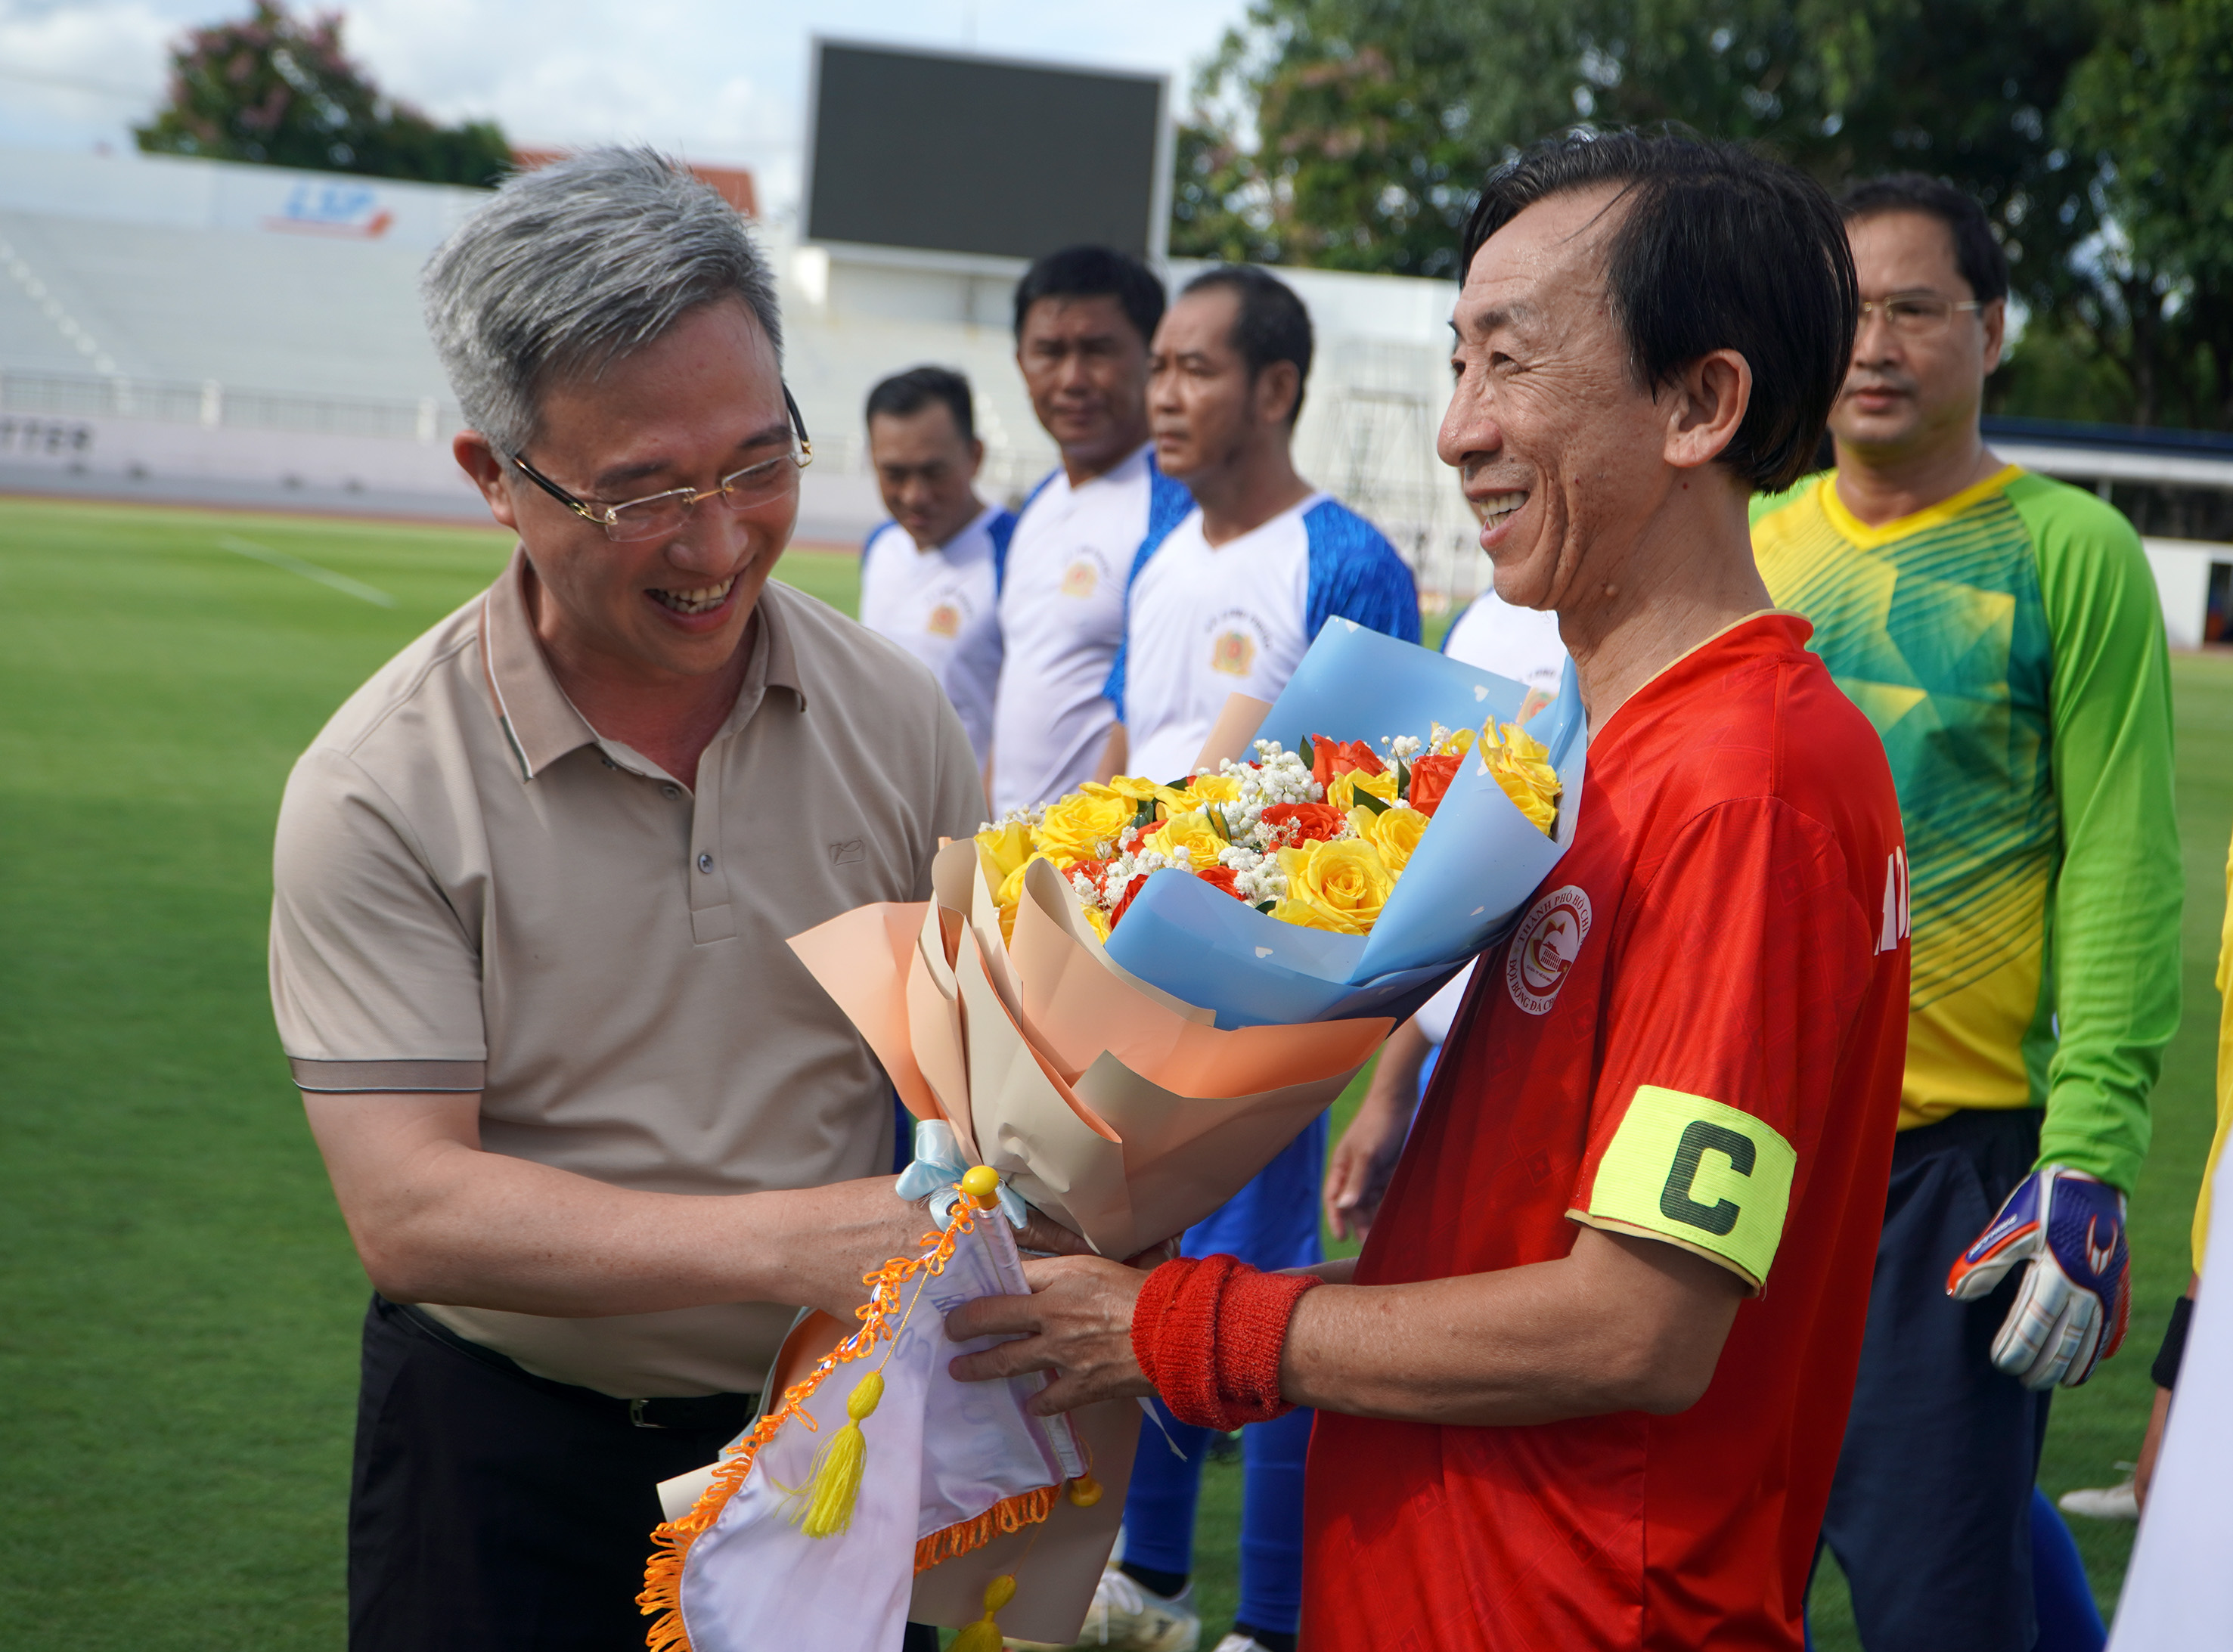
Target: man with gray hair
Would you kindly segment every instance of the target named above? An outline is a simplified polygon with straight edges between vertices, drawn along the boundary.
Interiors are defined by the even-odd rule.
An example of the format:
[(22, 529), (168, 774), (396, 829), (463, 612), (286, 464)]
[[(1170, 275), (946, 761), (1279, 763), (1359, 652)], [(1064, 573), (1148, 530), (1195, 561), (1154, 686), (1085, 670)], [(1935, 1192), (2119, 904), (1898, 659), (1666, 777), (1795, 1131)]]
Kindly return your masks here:
[[(738, 216), (713, 192), (650, 151), (601, 150), (511, 179), (435, 254), (423, 278), (428, 322), (470, 425), (453, 450), (519, 548), (495, 584), (410, 646), (347, 701), (295, 767), (277, 825), (270, 973), (280, 1035), (354, 1240), (371, 1278), (350, 1516), (350, 1637), (355, 1650), (641, 1646), (638, 1594), (661, 1480), (701, 1467), (744, 1427), (797, 1306), (850, 1313), (865, 1272), (915, 1240), (922, 1215), (895, 1194), (892, 1092), (862, 1040), (784, 944), (786, 938), (865, 902), (926, 899), (939, 840), (977, 827), (983, 796), (967, 735), (926, 670), (895, 647), (768, 578), (792, 530), (810, 444), (783, 380), (774, 283)], [(1042, 1221), (1025, 1242), (1071, 1251), (1078, 1242)]]

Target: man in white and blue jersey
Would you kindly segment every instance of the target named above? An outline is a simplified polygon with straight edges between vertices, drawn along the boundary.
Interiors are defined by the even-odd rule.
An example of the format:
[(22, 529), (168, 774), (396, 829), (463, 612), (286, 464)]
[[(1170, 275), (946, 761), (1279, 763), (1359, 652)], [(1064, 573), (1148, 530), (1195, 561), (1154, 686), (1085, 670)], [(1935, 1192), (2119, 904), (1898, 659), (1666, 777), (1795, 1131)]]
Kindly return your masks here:
[(1139, 261), (1103, 247), (1074, 247), (1040, 258), (1019, 283), (1013, 303), (1018, 361), (1039, 421), (1058, 446), (1062, 463), (1025, 500), (1000, 575), (999, 611), (1005, 654), (993, 722), (991, 797), (996, 815), (1049, 801), (1091, 778), (1116, 714), (1103, 691), (1123, 629), (1126, 580), (1139, 545), (1191, 507), (1185, 489), (1158, 472), (1149, 439), (1146, 397), (1148, 346), (1166, 307), (1161, 282)]
[(971, 388), (961, 374), (927, 365), (887, 378), (871, 391), (865, 408), (870, 459), (884, 505), (894, 517), (870, 533), (863, 549), (860, 608), (861, 623), (896, 643), (931, 669), (960, 719), (982, 773), (989, 758), (995, 693), (1001, 668), (1002, 641), (996, 607), (999, 574), (1016, 520), (1012, 513), (980, 499), (974, 486), (985, 449), (974, 431)]
[(1229, 265), (1197, 276), (1170, 309), (1156, 335), (1149, 402), (1156, 458), (1165, 474), (1185, 484), (1199, 504), (1162, 533), (1149, 533), (1134, 558), (1123, 643), (1104, 691), (1119, 715), (1101, 769), (1171, 779), (1187, 773), (1231, 693), (1274, 700), (1325, 621), (1337, 615), (1414, 642), (1420, 636), (1416, 589), (1409, 570), (1377, 530), (1298, 474), (1290, 451), (1313, 345), (1309, 314), (1290, 289), (1257, 268)]
[[(1154, 337), (1147, 404), (1159, 464), (1189, 489), (1197, 504), (1165, 531), (1148, 534), (1132, 565), (1124, 635), (1105, 693), (1120, 714), (1100, 768), (1168, 780), (1187, 775), (1230, 693), (1275, 699), (1323, 624), (1338, 616), (1414, 642), (1421, 633), (1412, 574), (1378, 530), (1298, 475), (1290, 450), (1313, 349), (1309, 314), (1291, 289), (1260, 269), (1221, 266), (1195, 278), (1169, 308)], [(1245, 1429), (1240, 1599), (1235, 1625), (1217, 1652), (1293, 1652), (1300, 1605), (1303, 1469), (1312, 1414), (1303, 1409)], [(1128, 1496), (1123, 1563), (1103, 1580), (1102, 1603), (1113, 1625), (1127, 1617), (1192, 1619), (1188, 1597), (1195, 1513), (1207, 1433), (1159, 1412), (1185, 1459), (1182, 1462), (1150, 1434), (1143, 1442)], [(1266, 1271), (1322, 1260), (1318, 1214), (1326, 1131), (1321, 1117), (1225, 1206), (1184, 1236), (1185, 1255), (1231, 1254)], [(1157, 1648), (1194, 1644), (1182, 1627), (1109, 1643)]]

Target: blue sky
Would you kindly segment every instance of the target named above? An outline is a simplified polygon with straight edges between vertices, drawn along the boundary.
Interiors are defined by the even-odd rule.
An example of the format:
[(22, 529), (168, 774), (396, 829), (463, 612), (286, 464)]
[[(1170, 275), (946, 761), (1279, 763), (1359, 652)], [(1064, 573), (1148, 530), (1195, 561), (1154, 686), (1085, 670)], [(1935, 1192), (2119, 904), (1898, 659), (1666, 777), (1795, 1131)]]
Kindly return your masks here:
[[(1010, 56), (1169, 72), (1182, 107), (1195, 67), (1245, 10), (1245, 0), (815, 0), (812, 3), (737, 0), (358, 0), (346, 5), (349, 48), (386, 89), (446, 120), (493, 116), (518, 143), (565, 145), (605, 140), (645, 140), (700, 159), (752, 166), (768, 205), (781, 211), (796, 203), (811, 35), (979, 50)], [(152, 110), (163, 93), (166, 44), (187, 27), (247, 12), (246, 0), (0, 0), (0, 145), (79, 149), (130, 146), (129, 126)]]

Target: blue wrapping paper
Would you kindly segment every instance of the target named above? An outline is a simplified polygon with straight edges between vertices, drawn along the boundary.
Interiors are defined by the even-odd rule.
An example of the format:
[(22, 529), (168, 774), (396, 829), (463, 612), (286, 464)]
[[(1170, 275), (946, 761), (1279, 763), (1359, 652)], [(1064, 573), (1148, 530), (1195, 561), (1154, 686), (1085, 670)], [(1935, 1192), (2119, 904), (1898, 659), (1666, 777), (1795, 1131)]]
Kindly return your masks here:
[[(1369, 936), (1350, 936), (1280, 923), (1181, 871), (1151, 875), (1106, 942), (1107, 955), (1126, 970), (1187, 1002), (1214, 1011), (1221, 1028), (1382, 1015), (1405, 1016), (1505, 930), (1570, 845), (1583, 786), (1586, 725), (1570, 661), (1557, 699), (1530, 721), (1529, 732), (1546, 745), (1563, 786), (1554, 838), (1533, 825), (1472, 756), (1463, 762)], [(1306, 737), (1369, 741), (1377, 751), (1383, 737), (1427, 734), (1433, 721), (1457, 729), (1516, 718), (1527, 693), (1524, 685), (1336, 618), (1325, 627), (1255, 735), (1297, 750)]]

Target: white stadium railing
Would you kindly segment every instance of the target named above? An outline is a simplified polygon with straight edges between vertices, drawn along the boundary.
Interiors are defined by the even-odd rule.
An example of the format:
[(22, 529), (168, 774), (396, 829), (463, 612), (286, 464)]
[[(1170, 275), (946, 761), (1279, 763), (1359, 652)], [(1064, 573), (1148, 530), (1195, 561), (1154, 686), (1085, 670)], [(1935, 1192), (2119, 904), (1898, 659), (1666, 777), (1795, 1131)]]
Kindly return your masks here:
[(0, 413), (59, 418), (120, 418), (197, 426), (293, 432), (434, 443), (460, 428), (457, 409), (432, 397), (412, 400), (334, 397), (232, 387), (212, 379), (197, 382), (142, 380), (112, 374), (70, 374), (0, 368)]

